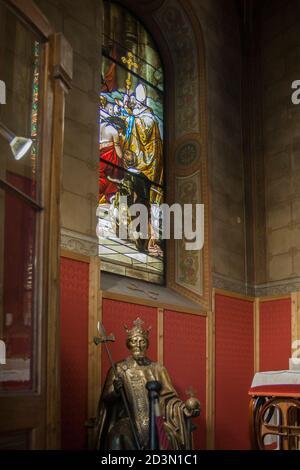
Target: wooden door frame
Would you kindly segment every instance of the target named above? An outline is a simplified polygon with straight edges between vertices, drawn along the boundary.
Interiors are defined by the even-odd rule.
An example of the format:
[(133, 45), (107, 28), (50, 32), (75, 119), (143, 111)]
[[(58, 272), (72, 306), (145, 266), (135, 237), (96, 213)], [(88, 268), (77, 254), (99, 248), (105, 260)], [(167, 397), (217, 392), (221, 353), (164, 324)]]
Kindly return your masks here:
[[(35, 312), (37, 324), (37, 332), (36, 336), (37, 350), (33, 353), (37, 362), (37, 369), (39, 378), (36, 390), (26, 394), (26, 406), (22, 406), (23, 395), (13, 395), (1, 396), (1, 404), (0, 421), (7, 423), (3, 428), (18, 429), (19, 424), (23, 430), (27, 426), (32, 430), (30, 447), (34, 449), (39, 448), (55, 449), (60, 447), (60, 428), (59, 345), (59, 265), (60, 243), (60, 200), (62, 155), (63, 149), (64, 128), (65, 96), (71, 85), (73, 64), (72, 59), (72, 50), (69, 44), (61, 33), (56, 33), (49, 23), (47, 19), (32, 0), (3, 0), (5, 5), (30, 29), (38, 34), (43, 45), (44, 59), (41, 85), (41, 149), (40, 154), (42, 165), (42, 175), (41, 180), (43, 212), (40, 217), (40, 227), (38, 245), (38, 251), (41, 262), (38, 267), (39, 271), (38, 277), (40, 281), (37, 289), (38, 307)], [(29, 416), (32, 412), (31, 408), (40, 410), (41, 422), (36, 418)], [(12, 406), (16, 411), (12, 419), (9, 413)]]

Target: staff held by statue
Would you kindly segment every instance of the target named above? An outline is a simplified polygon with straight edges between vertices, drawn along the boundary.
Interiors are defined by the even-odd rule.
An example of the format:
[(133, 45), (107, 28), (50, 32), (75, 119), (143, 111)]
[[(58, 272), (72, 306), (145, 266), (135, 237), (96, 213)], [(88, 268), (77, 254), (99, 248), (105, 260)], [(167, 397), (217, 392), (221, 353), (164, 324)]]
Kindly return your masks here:
[[(125, 392), (123, 384), (120, 382), (118, 382), (118, 390), (122, 399), (125, 411), (129, 419), (131, 429), (136, 446), (138, 450), (143, 450), (139, 440), (138, 433), (136, 427), (135, 422), (130, 411), (128, 401)], [(110, 351), (108, 347), (107, 343), (115, 341), (115, 337), (112, 334), (107, 337), (103, 324), (99, 322), (98, 325), (98, 330), (101, 336), (97, 337), (94, 337), (94, 343), (97, 345), (103, 343), (105, 347), (110, 363), (116, 379), (118, 379), (118, 374)]]

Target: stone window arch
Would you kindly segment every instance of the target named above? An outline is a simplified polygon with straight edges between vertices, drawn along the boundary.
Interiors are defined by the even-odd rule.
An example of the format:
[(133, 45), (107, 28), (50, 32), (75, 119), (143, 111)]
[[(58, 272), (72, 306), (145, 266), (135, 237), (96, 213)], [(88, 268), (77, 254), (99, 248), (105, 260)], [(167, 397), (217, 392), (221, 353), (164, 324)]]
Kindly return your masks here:
[(167, 253), (165, 268), (166, 272), (165, 281), (166, 286), (196, 302), (205, 310), (210, 309), (210, 284), (209, 202), (207, 156), (207, 114), (206, 103), (207, 99), (205, 67), (204, 44), (201, 27), (189, 1), (181, 2), (177, 0), (140, 0), (138, 3), (132, 0), (124, 0), (118, 3), (132, 12), (146, 27), (155, 41), (162, 59), (165, 77), (165, 86), (164, 109), (165, 114), (164, 143), (166, 201), (170, 204), (176, 202), (181, 203), (204, 204), (204, 247), (197, 251), (186, 251), (182, 240), (168, 240), (166, 249)]

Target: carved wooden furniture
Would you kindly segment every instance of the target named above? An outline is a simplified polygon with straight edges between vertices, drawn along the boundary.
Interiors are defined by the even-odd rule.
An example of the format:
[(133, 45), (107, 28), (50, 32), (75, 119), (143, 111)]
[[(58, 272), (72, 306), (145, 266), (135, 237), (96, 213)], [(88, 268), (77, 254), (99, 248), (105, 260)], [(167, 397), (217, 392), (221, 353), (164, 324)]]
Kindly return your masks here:
[(252, 449), (259, 450), (300, 450), (300, 374), (291, 380), (293, 373), (288, 371), (282, 371), (289, 373), (289, 383), (285, 384), (267, 382), (265, 385), (261, 383), (255, 387), (255, 379), (249, 391), (250, 399), (249, 417), (250, 431)]

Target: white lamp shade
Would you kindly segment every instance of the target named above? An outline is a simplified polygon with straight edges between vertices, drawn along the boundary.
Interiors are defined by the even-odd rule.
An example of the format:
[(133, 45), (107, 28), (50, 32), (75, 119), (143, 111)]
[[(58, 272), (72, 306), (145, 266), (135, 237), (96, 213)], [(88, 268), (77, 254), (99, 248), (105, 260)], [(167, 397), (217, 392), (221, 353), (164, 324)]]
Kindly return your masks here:
[(16, 136), (11, 140), (10, 145), (11, 149), (15, 159), (20, 160), (28, 151), (31, 148), (32, 144), (32, 140), (28, 138), (20, 137)]

